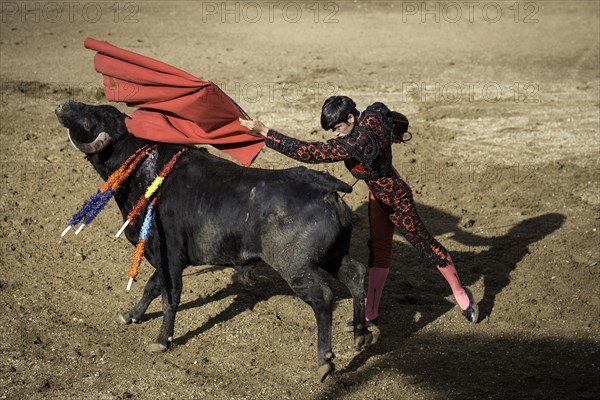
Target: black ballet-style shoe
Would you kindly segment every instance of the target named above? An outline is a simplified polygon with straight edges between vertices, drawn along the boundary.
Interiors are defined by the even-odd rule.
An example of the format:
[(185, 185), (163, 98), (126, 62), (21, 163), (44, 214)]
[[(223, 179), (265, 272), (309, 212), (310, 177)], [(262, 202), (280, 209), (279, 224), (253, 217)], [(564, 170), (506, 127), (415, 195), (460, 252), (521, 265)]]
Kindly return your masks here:
[(469, 306), (464, 310), (462, 312), (465, 317), (469, 322), (474, 323), (478, 323), (479, 313), (478, 306), (474, 299), (472, 294), (469, 288), (463, 287), (468, 297), (469, 301)]

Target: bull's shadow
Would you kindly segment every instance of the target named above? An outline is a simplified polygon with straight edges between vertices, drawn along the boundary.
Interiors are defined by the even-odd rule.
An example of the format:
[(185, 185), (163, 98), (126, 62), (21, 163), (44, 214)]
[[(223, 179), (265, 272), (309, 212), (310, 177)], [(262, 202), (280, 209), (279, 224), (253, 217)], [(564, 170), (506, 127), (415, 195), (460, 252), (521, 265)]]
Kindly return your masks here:
[[(296, 296), (293, 291), (278, 273), (262, 262), (258, 262), (252, 267), (253, 283), (245, 282), (240, 282), (235, 279), (237, 275), (233, 276), (233, 281), (211, 295), (180, 304), (178, 311), (193, 309), (218, 301), (233, 297), (231, 304), (215, 316), (210, 316), (206, 322), (197, 328), (174, 338), (174, 344), (179, 345), (185, 344), (191, 339), (210, 329), (220, 323), (225, 322), (248, 310), (252, 310), (257, 304), (268, 299), (273, 296), (282, 295)], [(229, 266), (210, 266), (201, 268), (190, 267), (183, 272), (184, 286), (190, 277), (233, 268)], [(162, 311), (144, 314), (143, 320), (163, 317)]]
[[(496, 297), (510, 282), (510, 274), (525, 255), (529, 253), (528, 247), (561, 227), (565, 219), (564, 215), (552, 213), (526, 219), (511, 228), (504, 236), (486, 237), (475, 235), (462, 227), (460, 218), (430, 206), (416, 204), (419, 212), (430, 232), (435, 236), (451, 234), (451, 239), (469, 247), (469, 251), (452, 251), (450, 240), (441, 239), (442, 243), (451, 249), (452, 256), (457, 266), (463, 285), (470, 286), (483, 278), (484, 294), (474, 292), (480, 308), (480, 320), (490, 316)], [(439, 272), (420, 257), (415, 250), (403, 239), (393, 241), (392, 271), (386, 284), (380, 310), (382, 321), (381, 330), (386, 333), (380, 342), (370, 350), (357, 357), (346, 369), (355, 370), (371, 355), (390, 351), (398, 346), (397, 336), (407, 336), (419, 330), (445, 313), (451, 311), (459, 313), (458, 306), (446, 299), (452, 292)], [(210, 317), (203, 325), (176, 338), (174, 344), (182, 344), (210, 329), (217, 324), (233, 318), (272, 296), (295, 295), (282, 278), (268, 266), (259, 264), (254, 270), (257, 281), (254, 287), (234, 283), (227, 285), (209, 296), (196, 299), (180, 305), (179, 310), (192, 309), (233, 296), (234, 300), (227, 308), (215, 316)], [(356, 210), (351, 255), (365, 264), (368, 257), (366, 242), (369, 236), (368, 203), (366, 202)], [(336, 280), (327, 279), (337, 299), (350, 297), (347, 289)], [(213, 266), (199, 269), (191, 267), (185, 271), (184, 278), (230, 267)], [(147, 313), (144, 319), (160, 318), (163, 312)]]

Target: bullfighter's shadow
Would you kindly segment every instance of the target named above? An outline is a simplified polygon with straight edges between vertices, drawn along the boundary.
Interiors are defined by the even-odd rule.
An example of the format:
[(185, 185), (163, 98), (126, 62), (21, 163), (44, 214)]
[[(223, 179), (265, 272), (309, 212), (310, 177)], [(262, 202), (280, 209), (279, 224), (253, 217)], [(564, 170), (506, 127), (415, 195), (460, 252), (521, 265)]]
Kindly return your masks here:
[[(454, 323), (468, 324), (460, 314), (458, 307), (443, 297), (451, 293), (444, 280), (427, 262), (419, 260), (416, 251), (401, 242), (394, 242), (394, 273), (387, 284), (380, 309), (382, 321), (378, 341), (365, 351), (359, 353), (337, 374), (333, 376), (330, 384), (310, 398), (320, 400), (351, 397), (371, 386), (373, 377), (381, 375), (384, 382), (401, 390), (406, 386), (427, 394), (431, 398), (461, 399), (470, 398), (502, 399), (515, 398), (555, 399), (598, 398), (600, 387), (597, 377), (600, 370), (597, 363), (598, 343), (591, 337), (564, 338), (555, 336), (545, 337), (536, 334), (526, 337), (510, 335), (484, 334), (485, 326), (478, 326), (457, 335), (455, 330), (442, 331), (421, 329), (445, 312), (457, 313)], [(460, 219), (423, 205), (417, 205), (422, 217), (434, 235), (444, 235), (441, 241), (450, 249), (464, 285), (471, 285), (482, 280), (484, 288), (475, 291), (483, 319), (492, 317), (497, 296), (509, 285), (511, 273), (529, 252), (529, 246), (558, 230), (565, 223), (565, 216), (556, 212), (526, 218), (508, 229), (506, 234), (493, 237), (483, 237), (472, 234), (459, 225)], [(368, 235), (368, 225), (360, 218), (366, 207), (359, 211), (358, 234)], [(452, 251), (451, 238), (468, 247), (468, 251)], [(397, 380), (394, 374), (401, 370), (402, 377)], [(383, 383), (377, 394), (381, 396)]]
[[(470, 220), (461, 225), (461, 218), (424, 204), (417, 204), (418, 212), (431, 234), (449, 249), (463, 285), (471, 286), (483, 278), (484, 294), (474, 292), (480, 311), (480, 321), (491, 315), (497, 295), (510, 283), (510, 275), (522, 258), (529, 253), (529, 246), (557, 230), (563, 225), (565, 218), (562, 214), (550, 213), (534, 217), (526, 218), (510, 228), (506, 234), (493, 237), (480, 236), (472, 232), (470, 228), (476, 228), (476, 221)], [(391, 319), (397, 319), (393, 309), (395, 304), (413, 309), (417, 306), (423, 306), (423, 310), (413, 310), (421, 313), (415, 328), (419, 329), (439, 316), (439, 312), (430, 312), (437, 307), (441, 307), (438, 311), (446, 312), (456, 304), (445, 299), (451, 295), (451, 290), (439, 272), (425, 260), (420, 257), (418, 252), (403, 239), (397, 240), (397, 234), (393, 243), (392, 268), (384, 291), (381, 309), (382, 319), (386, 313)], [(358, 259), (366, 260), (368, 256), (365, 244), (369, 237), (368, 204), (366, 202), (357, 209), (355, 227), (353, 235), (353, 248), (364, 248)], [(464, 250), (454, 250), (452, 242), (458, 242)], [(388, 312), (387, 307), (393, 307)]]
[[(529, 253), (528, 246), (542, 239), (561, 227), (566, 218), (561, 214), (551, 213), (525, 219), (511, 228), (505, 235), (494, 237), (479, 236), (461, 226), (461, 218), (424, 204), (416, 204), (419, 212), (430, 232), (450, 249), (463, 285), (470, 286), (483, 278), (484, 294), (474, 292), (480, 308), (480, 320), (490, 316), (497, 296), (510, 282), (510, 274), (525, 255)], [(459, 313), (458, 307), (450, 300), (451, 291), (443, 278), (435, 268), (420, 258), (416, 250), (403, 239), (393, 242), (392, 269), (386, 285), (380, 309), (382, 338), (370, 351), (362, 353), (345, 368), (354, 371), (367, 360), (369, 355), (384, 353), (398, 346), (398, 335), (407, 336), (419, 330), (445, 313), (451, 311)], [(264, 264), (254, 267), (256, 282), (254, 286), (247, 286), (234, 282), (208, 296), (199, 298), (180, 305), (179, 310), (193, 309), (232, 296), (234, 300), (220, 313), (211, 317), (199, 327), (176, 338), (174, 343), (180, 345), (210, 329), (215, 325), (229, 320), (273, 296), (295, 294), (276, 272)], [(354, 212), (355, 220), (352, 241), (351, 255), (365, 264), (368, 257), (366, 242), (369, 237), (368, 206), (367, 201)], [(324, 274), (338, 300), (350, 297), (347, 289), (337, 281)], [(186, 278), (230, 267), (220, 266), (189, 268), (184, 273), (184, 286)], [(468, 247), (469, 251), (454, 251), (448, 238)], [(144, 319), (160, 318), (163, 312), (147, 313)], [(440, 239), (439, 235), (444, 235), (446, 239)]]
[[(566, 216), (556, 213), (550, 213), (525, 219), (510, 228), (506, 234), (493, 237), (478, 236), (461, 225), (461, 219), (438, 209), (422, 204), (417, 204), (418, 212), (431, 234), (449, 249), (463, 285), (472, 286), (482, 278), (484, 289), (483, 293), (473, 290), (480, 311), (479, 322), (491, 316), (497, 296), (510, 282), (510, 274), (529, 252), (529, 246), (562, 227)], [(467, 324), (455, 303), (449, 286), (439, 272), (428, 262), (420, 258), (418, 252), (403, 239), (394, 240), (391, 271), (386, 284), (380, 306), (381, 334), (378, 341), (368, 351), (360, 353), (341, 372), (358, 370), (371, 357), (395, 351), (402, 344), (402, 339), (420, 330), (447, 312), (456, 312), (457, 320)], [(368, 203), (364, 203), (356, 212), (358, 218), (353, 239), (365, 242), (369, 236), (367, 212)], [(468, 250), (453, 250), (451, 240), (467, 246)], [(367, 259), (366, 249), (360, 260)], [(469, 226), (474, 222), (469, 220), (465, 225)]]

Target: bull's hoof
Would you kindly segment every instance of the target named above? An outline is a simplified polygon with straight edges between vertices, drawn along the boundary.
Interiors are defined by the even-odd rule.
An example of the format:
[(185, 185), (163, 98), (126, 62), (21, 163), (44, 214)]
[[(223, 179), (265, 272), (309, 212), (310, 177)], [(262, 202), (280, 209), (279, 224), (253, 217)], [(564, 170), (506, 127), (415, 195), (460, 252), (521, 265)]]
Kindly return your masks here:
[(123, 313), (117, 313), (117, 322), (118, 322), (124, 325), (128, 325), (132, 323), (134, 324), (138, 324), (143, 321), (140, 320), (142, 319), (136, 319), (132, 317), (130, 312), (128, 311), (127, 311)]
[(365, 337), (361, 335), (362, 336), (357, 336), (355, 339), (355, 346), (356, 350), (359, 350), (364, 346), (365, 342)]
[(373, 336), (371, 332), (367, 331), (364, 335), (357, 336), (355, 339), (355, 346), (357, 350), (361, 350), (364, 347), (370, 346), (371, 345), (373, 340)]
[(140, 323), (140, 320), (136, 319), (132, 317), (130, 311), (122, 313), (118, 313), (116, 318), (119, 323), (126, 325), (133, 323)]
[(318, 376), (319, 382), (323, 382), (326, 378), (333, 370), (334, 368), (333, 363), (329, 362), (324, 363), (326, 364), (321, 365), (318, 369)]
[(127, 313), (118, 313), (116, 317), (117, 321), (118, 322), (124, 325), (126, 325), (131, 324), (133, 320), (132, 319), (129, 314), (129, 313), (125, 312)]
[(169, 348), (165, 345), (157, 342), (153, 343), (152, 343), (147, 347), (147, 351), (151, 353), (155, 353), (164, 352)]

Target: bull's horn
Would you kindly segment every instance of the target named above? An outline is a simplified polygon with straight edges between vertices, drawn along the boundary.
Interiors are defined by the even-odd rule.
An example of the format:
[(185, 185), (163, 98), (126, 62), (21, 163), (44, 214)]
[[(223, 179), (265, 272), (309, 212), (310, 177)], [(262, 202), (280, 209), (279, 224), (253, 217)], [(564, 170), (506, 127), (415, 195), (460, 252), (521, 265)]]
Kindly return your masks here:
[(105, 132), (101, 132), (96, 138), (95, 140), (89, 143), (81, 143), (72, 138), (69, 133), (69, 138), (72, 145), (76, 148), (84, 153), (89, 154), (95, 154), (101, 151), (108, 146), (111, 141), (111, 137)]

